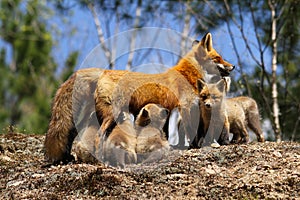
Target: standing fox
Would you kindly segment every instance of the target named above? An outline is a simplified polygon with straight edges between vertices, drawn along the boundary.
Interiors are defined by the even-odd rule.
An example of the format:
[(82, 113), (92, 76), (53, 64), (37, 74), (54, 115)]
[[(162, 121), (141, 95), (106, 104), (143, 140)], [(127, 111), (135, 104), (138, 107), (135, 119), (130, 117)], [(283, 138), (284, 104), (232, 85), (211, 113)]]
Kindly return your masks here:
[(224, 99), (226, 92), (226, 82), (222, 79), (214, 84), (207, 84), (200, 79), (198, 81), (199, 98), (200, 96), (201, 121), (204, 127), (204, 135), (200, 136), (204, 139), (205, 138), (203, 146), (206, 146), (212, 143), (215, 138), (220, 145), (229, 144), (229, 131), (230, 127), (226, 107), (225, 99)]
[[(78, 133), (75, 127), (84, 127), (84, 126), (94, 109), (94, 94), (99, 76), (103, 71), (104, 69), (92, 68), (77, 70), (68, 80), (63, 83), (57, 91), (53, 101), (51, 111), (52, 113), (44, 145), (46, 158), (47, 159), (55, 164), (61, 161), (65, 162), (65, 163), (74, 159), (71, 155), (72, 143)], [(84, 116), (79, 116), (80, 113), (84, 113)]]
[(226, 99), (226, 107), (230, 125), (230, 132), (234, 134), (233, 136), (232, 143), (245, 143), (249, 142), (249, 135), (246, 127), (248, 126), (256, 135), (258, 142), (264, 142), (264, 138), (263, 133), (261, 128), (259, 112), (257, 104), (255, 100), (249, 97), (241, 96), (237, 97)]
[[(198, 122), (196, 117), (190, 117), (196, 113), (199, 113), (197, 91), (197, 80), (202, 79), (207, 81), (207, 74), (226, 76), (234, 69), (233, 65), (223, 60), (222, 58), (213, 47), (212, 42), (212, 35), (209, 33), (204, 36), (200, 42), (196, 42), (191, 51), (184, 56), (176, 65), (164, 73), (152, 75), (134, 72), (111, 70), (104, 70), (96, 81), (96, 88), (94, 92), (94, 99), (96, 112), (98, 120), (101, 125), (101, 133), (109, 132), (116, 125), (115, 120), (119, 114), (125, 108), (136, 116), (143, 106), (150, 102), (161, 105), (169, 110), (179, 108), (182, 117), (183, 131), (187, 135), (192, 134), (196, 135)], [(51, 162), (56, 163), (62, 161), (67, 162), (71, 157), (70, 153), (73, 141), (77, 134), (75, 125), (77, 120), (71, 117), (64, 117), (65, 113), (72, 113), (72, 100), (73, 95), (72, 85), (72, 81), (67, 80), (56, 93), (52, 109), (52, 115), (45, 141), (45, 148), (46, 158)], [(95, 82), (95, 73), (92, 73), (93, 85)], [(187, 137), (191, 140), (193, 137)], [(65, 105), (71, 105), (66, 107)]]
[[(259, 142), (264, 142), (264, 137), (261, 129), (259, 113), (258, 108), (256, 102), (252, 98), (243, 96), (239, 97), (225, 99), (225, 94), (229, 87), (229, 83), (225, 79), (221, 79), (218, 83), (214, 84), (207, 84), (200, 80), (198, 82), (198, 87), (199, 91), (201, 112), (201, 116), (204, 126), (205, 134), (211, 127), (213, 131), (208, 133), (207, 137), (205, 137), (205, 141), (204, 145), (211, 143), (213, 139), (218, 139), (218, 142), (222, 144), (229, 142), (229, 132), (233, 133), (233, 138), (232, 143), (245, 143), (249, 142), (249, 135), (246, 128), (248, 126), (256, 135)], [(218, 127), (221, 128), (218, 131)]]

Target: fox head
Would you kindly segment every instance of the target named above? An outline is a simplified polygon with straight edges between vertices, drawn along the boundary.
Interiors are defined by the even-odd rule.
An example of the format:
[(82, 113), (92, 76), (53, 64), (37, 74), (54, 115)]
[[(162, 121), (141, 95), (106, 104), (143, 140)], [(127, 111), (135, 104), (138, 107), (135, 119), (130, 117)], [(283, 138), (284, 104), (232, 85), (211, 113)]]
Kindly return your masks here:
[(204, 109), (211, 109), (215, 107), (220, 106), (225, 96), (226, 91), (227, 87), (227, 84), (225, 79), (222, 79), (216, 83), (212, 84), (208, 84), (199, 79), (198, 82), (198, 88), (200, 100), (200, 104), (206, 108)]
[(195, 57), (198, 63), (199, 63), (203, 66), (205, 71), (209, 74), (221, 75), (222, 77), (227, 76), (229, 76), (230, 72), (236, 67), (234, 65), (224, 60), (220, 55), (213, 47), (212, 37), (211, 33), (207, 33), (200, 41), (197, 40), (193, 42), (193, 50), (195, 54)]
[(136, 126), (144, 127), (149, 125), (156, 128), (161, 129), (162, 129), (166, 121), (169, 114), (169, 113), (168, 109), (165, 108), (160, 105), (151, 103), (149, 103), (141, 109), (137, 117), (135, 122)]

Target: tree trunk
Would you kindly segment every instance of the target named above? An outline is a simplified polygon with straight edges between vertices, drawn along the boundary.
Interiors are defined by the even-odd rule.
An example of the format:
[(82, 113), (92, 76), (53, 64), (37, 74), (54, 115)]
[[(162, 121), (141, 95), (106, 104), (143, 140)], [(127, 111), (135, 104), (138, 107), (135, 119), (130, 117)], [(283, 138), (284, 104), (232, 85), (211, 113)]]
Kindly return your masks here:
[(269, 0), (268, 2), (271, 12), (271, 20), (272, 24), (271, 31), (272, 51), (272, 82), (271, 80), (272, 88), (272, 94), (273, 106), (272, 104), (273, 112), (274, 130), (275, 138), (277, 142), (281, 142), (281, 132), (280, 128), (279, 115), (280, 111), (279, 110), (278, 99), (277, 80), (277, 74), (276, 76), (277, 68), (277, 46), (276, 23), (277, 21), (276, 16), (275, 5), (276, 7), (274, 0)]
[(185, 54), (187, 52), (185, 52), (187, 41), (187, 40), (189, 33), (190, 27), (191, 13), (189, 12), (187, 6), (185, 9), (185, 13), (183, 29), (182, 34), (181, 42), (180, 47), (181, 45), (181, 50), (180, 54), (181, 56)]
[(131, 67), (132, 69), (132, 64), (134, 56), (135, 51), (131, 51), (135, 48), (136, 38), (136, 32), (139, 30), (137, 30), (139, 27), (141, 15), (141, 12), (142, 0), (138, 0), (136, 11), (136, 14), (134, 24), (134, 28), (133, 35), (130, 42), (130, 50), (128, 58), (128, 61), (126, 66), (126, 70), (130, 71)]
[(106, 57), (109, 64), (109, 68), (111, 69), (115, 68), (113, 66), (113, 63), (111, 59), (111, 53), (109, 49), (107, 47), (105, 43), (105, 39), (101, 25), (96, 12), (95, 7), (92, 3), (88, 3), (88, 5), (87, 5), (89, 9), (92, 14), (97, 31), (99, 41), (101, 46), (104, 51)]

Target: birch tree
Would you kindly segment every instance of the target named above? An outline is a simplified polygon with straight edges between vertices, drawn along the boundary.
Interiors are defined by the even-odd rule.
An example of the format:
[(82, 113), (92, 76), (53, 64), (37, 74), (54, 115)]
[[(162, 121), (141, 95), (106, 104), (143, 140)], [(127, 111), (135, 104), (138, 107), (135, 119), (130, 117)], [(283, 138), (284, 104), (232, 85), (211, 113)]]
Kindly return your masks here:
[(272, 102), (273, 112), (273, 116), (275, 137), (277, 142), (281, 142), (281, 135), (279, 119), (279, 113), (280, 113), (279, 109), (278, 100), (277, 79), (277, 25), (276, 6), (277, 6), (274, 0), (268, 0), (268, 4), (270, 9), (271, 15), (271, 39), (272, 59), (271, 65), (272, 71), (272, 83), (271, 81), (272, 89), (272, 96), (273, 104)]

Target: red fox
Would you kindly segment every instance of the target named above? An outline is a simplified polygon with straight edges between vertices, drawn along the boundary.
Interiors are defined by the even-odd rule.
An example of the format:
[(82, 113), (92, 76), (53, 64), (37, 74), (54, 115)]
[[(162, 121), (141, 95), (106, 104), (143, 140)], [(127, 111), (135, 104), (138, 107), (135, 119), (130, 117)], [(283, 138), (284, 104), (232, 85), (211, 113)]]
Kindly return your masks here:
[[(220, 69), (223, 74), (228, 75), (234, 66), (224, 61), (221, 57), (213, 48), (211, 34), (207, 34), (201, 41), (195, 44), (190, 52), (180, 60), (178, 64), (162, 74), (145, 74), (133, 72), (116, 71), (106, 70), (100, 78), (97, 84), (97, 88), (95, 94), (96, 107), (97, 115), (101, 123), (101, 127), (103, 134), (114, 125), (114, 120), (120, 111), (125, 109), (137, 116), (138, 112), (145, 104), (150, 103), (160, 104), (168, 110), (172, 110), (178, 108), (183, 119), (180, 134), (186, 134), (190, 142), (196, 134), (199, 116), (193, 118), (190, 116), (199, 114), (197, 91), (197, 79), (205, 79), (205, 74), (209, 73), (218, 74)], [(166, 133), (168, 128), (164, 128)]]
[[(225, 61), (221, 57), (212, 46), (212, 35), (209, 33), (203, 37), (201, 41), (195, 44), (190, 52), (179, 61), (177, 65), (171, 68), (166, 73), (152, 75), (132, 72), (112, 70), (105, 70), (102, 75), (95, 80), (96, 76), (92, 75), (93, 83), (98, 82), (94, 94), (94, 99), (96, 103), (96, 111), (99, 122), (101, 125), (101, 132), (104, 133), (114, 128), (115, 124), (114, 116), (118, 116), (119, 108), (127, 107), (136, 117), (141, 108), (148, 103), (155, 103), (161, 105), (169, 110), (178, 107), (184, 120), (181, 132), (190, 133), (191, 135), (196, 134), (195, 128), (198, 124), (197, 118), (191, 118), (191, 112), (195, 113), (199, 113), (197, 91), (197, 79), (206, 79), (206, 74), (219, 74), (222, 76), (227, 76), (234, 69), (233, 65)], [(70, 153), (73, 141), (77, 134), (74, 121), (77, 121), (71, 117), (64, 117), (65, 113), (72, 112), (72, 85), (75, 78), (69, 78), (72, 80), (67, 80), (56, 93), (52, 109), (52, 115), (45, 141), (45, 150), (46, 158), (51, 162), (56, 163), (62, 161), (66, 162), (71, 159)], [(121, 100), (119, 104), (117, 100)], [(193, 138), (188, 136), (190, 140)]]
[(231, 98), (226, 99), (226, 107), (230, 125), (230, 132), (234, 134), (233, 135), (232, 143), (245, 143), (249, 142), (249, 136), (247, 130), (247, 126), (255, 133), (257, 138), (258, 142), (264, 142), (264, 136), (261, 128), (259, 112), (257, 104), (255, 100), (249, 97), (241, 96), (237, 97)]
[[(220, 144), (228, 144), (229, 140), (229, 132), (233, 133), (233, 138), (232, 143), (245, 143), (249, 142), (249, 135), (246, 128), (247, 125), (255, 133), (257, 137), (259, 142), (264, 142), (264, 137), (261, 128), (259, 120), (260, 119), (258, 109), (256, 102), (252, 98), (248, 97), (238, 97), (225, 99), (226, 87), (229, 87), (228, 82), (223, 79), (215, 84), (207, 84), (200, 80), (198, 82), (198, 86), (200, 99), (201, 115), (203, 121), (205, 133), (209, 131), (208, 135), (205, 138), (204, 146), (211, 143), (213, 139), (217, 139)], [(211, 128), (211, 131), (208, 130)]]
[(96, 163), (97, 162), (95, 153), (96, 149), (95, 147), (98, 142), (99, 144), (99, 141), (97, 137), (97, 133), (99, 129), (97, 126), (93, 126), (93, 125), (87, 127), (83, 130), (82, 137), (78, 139), (77, 144), (76, 142), (74, 146), (73, 144), (73, 149), (76, 154), (78, 160), (84, 162), (92, 163)]

